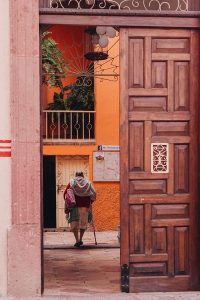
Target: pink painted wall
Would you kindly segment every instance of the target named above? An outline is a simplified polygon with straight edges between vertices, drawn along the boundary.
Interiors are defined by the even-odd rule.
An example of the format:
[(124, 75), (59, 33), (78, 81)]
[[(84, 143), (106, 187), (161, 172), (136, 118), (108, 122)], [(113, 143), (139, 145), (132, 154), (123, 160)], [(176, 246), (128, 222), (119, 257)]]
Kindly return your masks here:
[(11, 217), (12, 223), (8, 231), (8, 271), (6, 275), (8, 282), (8, 295), (18, 298), (23, 297), (37, 296), (41, 295), (41, 280), (42, 276), (41, 253), (41, 201), (40, 197), (41, 193), (41, 173), (40, 123), (40, 63), (39, 30), (39, 0), (9, 0), (10, 10), (9, 14), (10, 22), (10, 58), (11, 66), (10, 71), (11, 81), (10, 92), (11, 114), (12, 154), (12, 213)]
[(0, 2), (0, 64), (1, 68), (0, 77), (1, 102), (0, 117), (0, 175), (1, 180), (0, 181), (0, 239), (0, 297), (7, 295), (7, 271), (8, 273), (7, 264), (7, 231), (11, 223), (11, 157), (7, 156), (3, 154), (5, 151), (10, 152), (10, 150), (5, 148), (3, 150), (1, 147), (10, 146), (10, 143), (3, 143), (2, 140), (11, 140), (10, 108), (10, 46), (9, 23), (9, 0), (5, 0)]

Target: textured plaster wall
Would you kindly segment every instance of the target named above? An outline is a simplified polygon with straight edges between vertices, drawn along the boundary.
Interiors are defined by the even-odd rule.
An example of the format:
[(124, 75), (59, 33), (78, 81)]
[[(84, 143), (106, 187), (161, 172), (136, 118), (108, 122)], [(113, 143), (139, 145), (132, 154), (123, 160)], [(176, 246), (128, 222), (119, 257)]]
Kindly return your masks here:
[[(9, 46), (9, 38), (10, 40), (9, 31), (9, 0), (0, 1), (0, 64), (1, 68), (0, 77), (1, 102), (0, 119), (0, 140), (10, 140), (10, 101), (9, 97), (10, 83), (9, 73), (10, 69)], [(7, 291), (7, 230), (11, 222), (11, 157), (0, 157), (0, 297), (6, 295)]]
[(96, 230), (100, 231), (105, 230), (116, 230), (118, 225), (119, 225), (120, 219), (120, 190), (119, 183), (94, 183), (94, 186), (97, 192), (97, 199), (93, 206), (94, 218), (94, 219)]

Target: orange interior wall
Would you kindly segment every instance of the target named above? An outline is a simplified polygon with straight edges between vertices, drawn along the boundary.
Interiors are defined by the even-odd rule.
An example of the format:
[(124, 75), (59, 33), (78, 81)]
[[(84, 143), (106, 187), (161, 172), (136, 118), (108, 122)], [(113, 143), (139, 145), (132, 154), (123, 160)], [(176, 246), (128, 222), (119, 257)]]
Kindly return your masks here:
[[(84, 35), (85, 27), (75, 26), (55, 25), (46, 31), (53, 33), (50, 35), (56, 42), (58, 47), (63, 53), (63, 57), (68, 64), (72, 64), (77, 71), (81, 71), (82, 67), (86, 67), (90, 63), (86, 59), (80, 60), (80, 57), (84, 57), (85, 50), (84, 47)], [(43, 107), (46, 108), (48, 103), (53, 101), (54, 92), (59, 92), (59, 88), (50, 88), (46, 86), (43, 86)], [(71, 84), (75, 82), (75, 76), (74, 78), (71, 73), (67, 74), (66, 78), (62, 79), (63, 85), (66, 86)]]
[[(43, 155), (89, 155), (89, 162), (90, 180), (92, 181), (97, 192), (97, 199), (94, 205), (94, 217), (96, 230), (116, 230), (118, 225), (120, 224), (120, 191), (119, 182), (93, 182), (92, 174), (93, 166), (93, 151), (97, 150), (97, 145), (119, 145), (119, 80), (115, 81), (102, 80), (95, 78), (95, 109), (96, 113), (95, 132), (96, 145), (43, 145)], [(62, 49), (67, 40), (66, 41), (67, 32), (72, 29), (72, 27), (62, 26), (54, 26), (54, 28), (50, 30), (53, 34), (53, 38), (59, 43), (59, 47)], [(54, 90), (46, 90), (47, 101), (51, 103)], [(112, 56), (119, 54), (119, 46), (114, 46), (111, 51)], [(116, 41), (110, 40), (109, 47)], [(83, 30), (83, 26), (78, 28)], [(77, 38), (81, 37), (77, 33)]]
[(117, 228), (120, 223), (120, 215), (119, 217), (120, 209), (120, 190), (119, 183), (113, 183), (109, 182), (105, 183), (96, 183), (95, 181), (94, 186), (95, 187), (97, 194), (97, 199), (93, 206), (94, 219), (95, 227), (98, 231), (111, 230), (117, 230)]
[[(97, 78), (95, 81), (95, 95), (96, 103), (95, 101), (96, 117), (96, 143), (99, 145), (103, 144), (104, 145), (119, 145), (119, 79), (114, 81), (109, 81), (114, 78), (105, 76), (103, 80)], [(119, 53), (119, 42), (109, 52), (111, 57), (116, 57)], [(110, 39), (109, 48), (111, 48), (118, 38)], [(107, 68), (111, 68), (111, 64), (106, 64)], [(112, 73), (112, 71), (108, 69), (105, 73)], [(119, 58), (114, 62), (119, 64)]]
[[(96, 119), (96, 145), (119, 145), (119, 77), (117, 81), (110, 81), (106, 79), (114, 79), (105, 76), (103, 81), (99, 78), (95, 79), (95, 101)], [(94, 205), (94, 210), (95, 224), (98, 230), (116, 230), (118, 225), (120, 224), (120, 186), (118, 182), (113, 183), (111, 182), (106, 182), (96, 183), (95, 181), (94, 185), (96, 189), (97, 193), (97, 201)], [(119, 42), (110, 50), (110, 56), (113, 57), (117, 56), (119, 53)], [(110, 39), (109, 44), (110, 49), (115, 42), (117, 38), (115, 39)], [(111, 64), (107, 64), (107, 73), (112, 73), (109, 67), (111, 67)], [(115, 63), (119, 63), (119, 59), (116, 59)]]

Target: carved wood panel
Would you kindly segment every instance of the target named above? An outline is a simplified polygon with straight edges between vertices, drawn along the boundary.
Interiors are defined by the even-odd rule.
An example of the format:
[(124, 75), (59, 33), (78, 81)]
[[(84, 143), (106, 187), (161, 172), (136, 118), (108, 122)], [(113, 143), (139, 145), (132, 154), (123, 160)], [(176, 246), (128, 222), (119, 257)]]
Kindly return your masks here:
[(152, 62), (152, 88), (165, 88), (167, 84), (167, 63), (165, 62)]
[(167, 253), (167, 232), (166, 228), (152, 228), (152, 253), (156, 254), (161, 253)]
[(130, 237), (130, 253), (135, 253), (140, 254), (144, 253), (144, 208), (142, 205), (138, 205), (136, 206), (132, 206), (130, 209), (130, 222), (132, 230)]
[(143, 155), (144, 143), (144, 126), (143, 122), (135, 122), (131, 124), (130, 125), (130, 171), (139, 170), (137, 171), (142, 171), (144, 167), (144, 159)]
[(129, 48), (130, 46), (129, 52), (130, 58), (129, 56), (130, 67), (129, 86), (130, 87), (137, 87), (141, 88), (144, 87), (144, 40), (142, 39), (133, 39), (130, 41)]
[(129, 110), (132, 111), (145, 111), (143, 112), (150, 111), (166, 111), (167, 104), (167, 100), (166, 97), (161, 97), (161, 96), (159, 97), (130, 97), (129, 102)]
[(189, 63), (187, 62), (176, 62), (174, 66), (175, 70), (174, 74), (175, 78), (175, 96), (174, 94), (175, 99), (174, 100), (175, 110), (180, 111), (188, 111), (189, 109), (189, 74), (190, 72), (189, 67)]
[(175, 180), (175, 193), (188, 193), (189, 191), (189, 145), (175, 145), (175, 163), (174, 168), (175, 170), (174, 174)]
[[(121, 259), (130, 265), (130, 290), (135, 292), (153, 290), (161, 291), (174, 290), (180, 290), (179, 281), (181, 279), (181, 290), (187, 290), (192, 282), (191, 266), (188, 261), (192, 258), (191, 242), (194, 246), (194, 228), (192, 223), (195, 213), (194, 204), (197, 199), (196, 189), (197, 181), (194, 180), (197, 169), (195, 162), (195, 149), (197, 141), (197, 133), (194, 129), (197, 123), (197, 99), (192, 79), (197, 77), (195, 64), (198, 64), (197, 53), (193, 45), (198, 38), (198, 34), (188, 30), (175, 30), (171, 31), (161, 30), (123, 29), (122, 37), (124, 45), (120, 47), (128, 53), (127, 58), (121, 61), (126, 65), (123, 73), (127, 81), (124, 85), (124, 76), (122, 83), (122, 99), (123, 107), (127, 110), (127, 114), (122, 124), (124, 135), (129, 139), (121, 145), (122, 149), (121, 162), (124, 174), (121, 184), (122, 194), (127, 196), (127, 217), (129, 221), (125, 227), (122, 219), (122, 233), (126, 234), (122, 244), (131, 245), (127, 252), (122, 250)], [(153, 173), (151, 166), (151, 147), (153, 143), (168, 145), (168, 172), (162, 173)], [(157, 156), (158, 164), (164, 158)], [(155, 282), (152, 277), (156, 276), (156, 286), (152, 286)], [(146, 278), (149, 278), (149, 285), (146, 284)], [(129, 154), (126, 158), (125, 148)], [(124, 196), (122, 205), (126, 204)], [(126, 228), (128, 234), (124, 233)]]

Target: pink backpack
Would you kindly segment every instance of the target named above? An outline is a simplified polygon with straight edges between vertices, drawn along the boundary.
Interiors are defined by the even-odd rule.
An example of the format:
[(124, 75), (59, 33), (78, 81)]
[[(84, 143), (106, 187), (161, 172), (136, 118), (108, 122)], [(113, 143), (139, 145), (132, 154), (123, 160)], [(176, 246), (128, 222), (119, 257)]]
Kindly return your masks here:
[(65, 210), (66, 210), (70, 211), (76, 204), (74, 193), (72, 189), (73, 188), (68, 188), (64, 194), (65, 206)]

